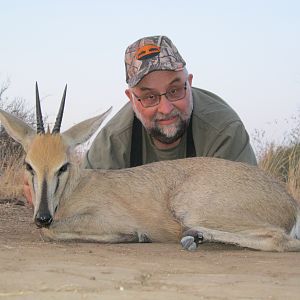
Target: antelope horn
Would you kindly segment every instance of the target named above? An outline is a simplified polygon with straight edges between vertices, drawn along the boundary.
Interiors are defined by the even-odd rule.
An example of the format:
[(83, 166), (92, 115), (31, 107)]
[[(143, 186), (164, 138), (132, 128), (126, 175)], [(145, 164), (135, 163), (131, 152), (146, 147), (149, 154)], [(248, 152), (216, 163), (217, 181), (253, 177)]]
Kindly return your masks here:
[(65, 103), (66, 93), (67, 89), (67, 85), (66, 84), (64, 91), (59, 110), (58, 115), (57, 115), (54, 127), (52, 131), (52, 134), (59, 133), (62, 121), (63, 114)]
[(45, 132), (44, 127), (42, 114), (41, 109), (40, 100), (39, 96), (38, 85), (36, 81), (36, 110), (37, 128), (37, 133), (44, 134)]

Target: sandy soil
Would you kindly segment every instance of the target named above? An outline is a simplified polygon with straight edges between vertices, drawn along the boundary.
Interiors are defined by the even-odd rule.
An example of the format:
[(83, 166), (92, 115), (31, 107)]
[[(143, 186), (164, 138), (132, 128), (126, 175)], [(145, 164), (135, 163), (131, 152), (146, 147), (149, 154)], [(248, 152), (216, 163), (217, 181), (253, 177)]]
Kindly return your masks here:
[(203, 245), (198, 251), (190, 253), (182, 250), (179, 244), (129, 244), (107, 245), (84, 243), (51, 243), (43, 241), (37, 229), (31, 220), (32, 210), (20, 201), (6, 201), (0, 200), (0, 298), (9, 299), (144, 299), (300, 299), (300, 253), (265, 253), (221, 245)]

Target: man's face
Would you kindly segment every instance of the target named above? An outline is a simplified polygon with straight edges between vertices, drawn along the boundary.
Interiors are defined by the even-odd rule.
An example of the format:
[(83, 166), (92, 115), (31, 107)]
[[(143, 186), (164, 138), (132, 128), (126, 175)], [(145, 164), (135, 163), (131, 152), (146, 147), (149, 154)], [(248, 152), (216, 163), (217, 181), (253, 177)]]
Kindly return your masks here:
[[(184, 71), (154, 71), (145, 76), (135, 87), (126, 90), (126, 94), (132, 103), (133, 109), (137, 117), (142, 123), (150, 135), (161, 143), (170, 145), (179, 140), (184, 133), (188, 125), (193, 107), (191, 88), (192, 80), (193, 76), (191, 74), (187, 76)], [(160, 101), (156, 106), (148, 107), (144, 107), (138, 98), (144, 98), (153, 95), (162, 94), (174, 89), (182, 88), (185, 84), (186, 82), (186, 93), (184, 98), (172, 102), (167, 99), (165, 95), (160, 97)]]

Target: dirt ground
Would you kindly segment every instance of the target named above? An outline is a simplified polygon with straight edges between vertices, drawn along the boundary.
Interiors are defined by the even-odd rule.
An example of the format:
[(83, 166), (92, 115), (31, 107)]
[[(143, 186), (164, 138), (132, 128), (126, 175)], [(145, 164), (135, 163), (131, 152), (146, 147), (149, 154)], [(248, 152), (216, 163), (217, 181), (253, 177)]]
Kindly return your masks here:
[(300, 253), (266, 253), (236, 248), (232, 246), (217, 245), (211, 244), (202, 246), (195, 252), (182, 251), (180, 244), (128, 244), (108, 245), (88, 243), (51, 243), (43, 241), (38, 230), (32, 222), (31, 217), (32, 213), (31, 208), (18, 201), (8, 201), (0, 200), (0, 299), (117, 299), (269, 299), (300, 299)]

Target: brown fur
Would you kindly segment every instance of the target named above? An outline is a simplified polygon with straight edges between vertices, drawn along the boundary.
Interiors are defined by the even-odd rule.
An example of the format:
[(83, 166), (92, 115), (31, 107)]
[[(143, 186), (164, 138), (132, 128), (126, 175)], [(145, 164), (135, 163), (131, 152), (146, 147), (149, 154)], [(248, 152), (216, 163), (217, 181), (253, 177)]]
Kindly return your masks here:
[[(53, 228), (45, 232), (55, 239), (74, 239), (91, 240), (103, 242), (116, 242), (115, 237), (118, 232), (124, 235), (145, 234), (153, 241), (161, 242), (172, 241), (177, 241), (184, 230), (201, 226), (203, 232), (223, 232), (217, 241), (225, 242), (221, 237), (226, 237), (226, 232), (233, 234), (227, 241), (242, 246), (258, 249), (283, 251), (287, 242), (291, 240), (289, 234), (295, 225), (299, 208), (296, 202), (288, 195), (283, 186), (257, 168), (245, 164), (210, 158), (194, 158), (174, 161), (161, 162), (130, 169), (110, 171), (92, 170), (82, 170), (81, 176), (72, 194), (62, 200), (57, 213), (57, 224), (53, 223)], [(69, 220), (62, 226), (62, 220)]]
[(52, 135), (49, 133), (44, 134), (38, 134), (32, 141), (27, 153), (27, 160), (36, 168), (47, 170), (51, 170), (57, 168), (61, 163), (67, 159), (67, 148), (63, 140), (61, 135), (57, 134)]

